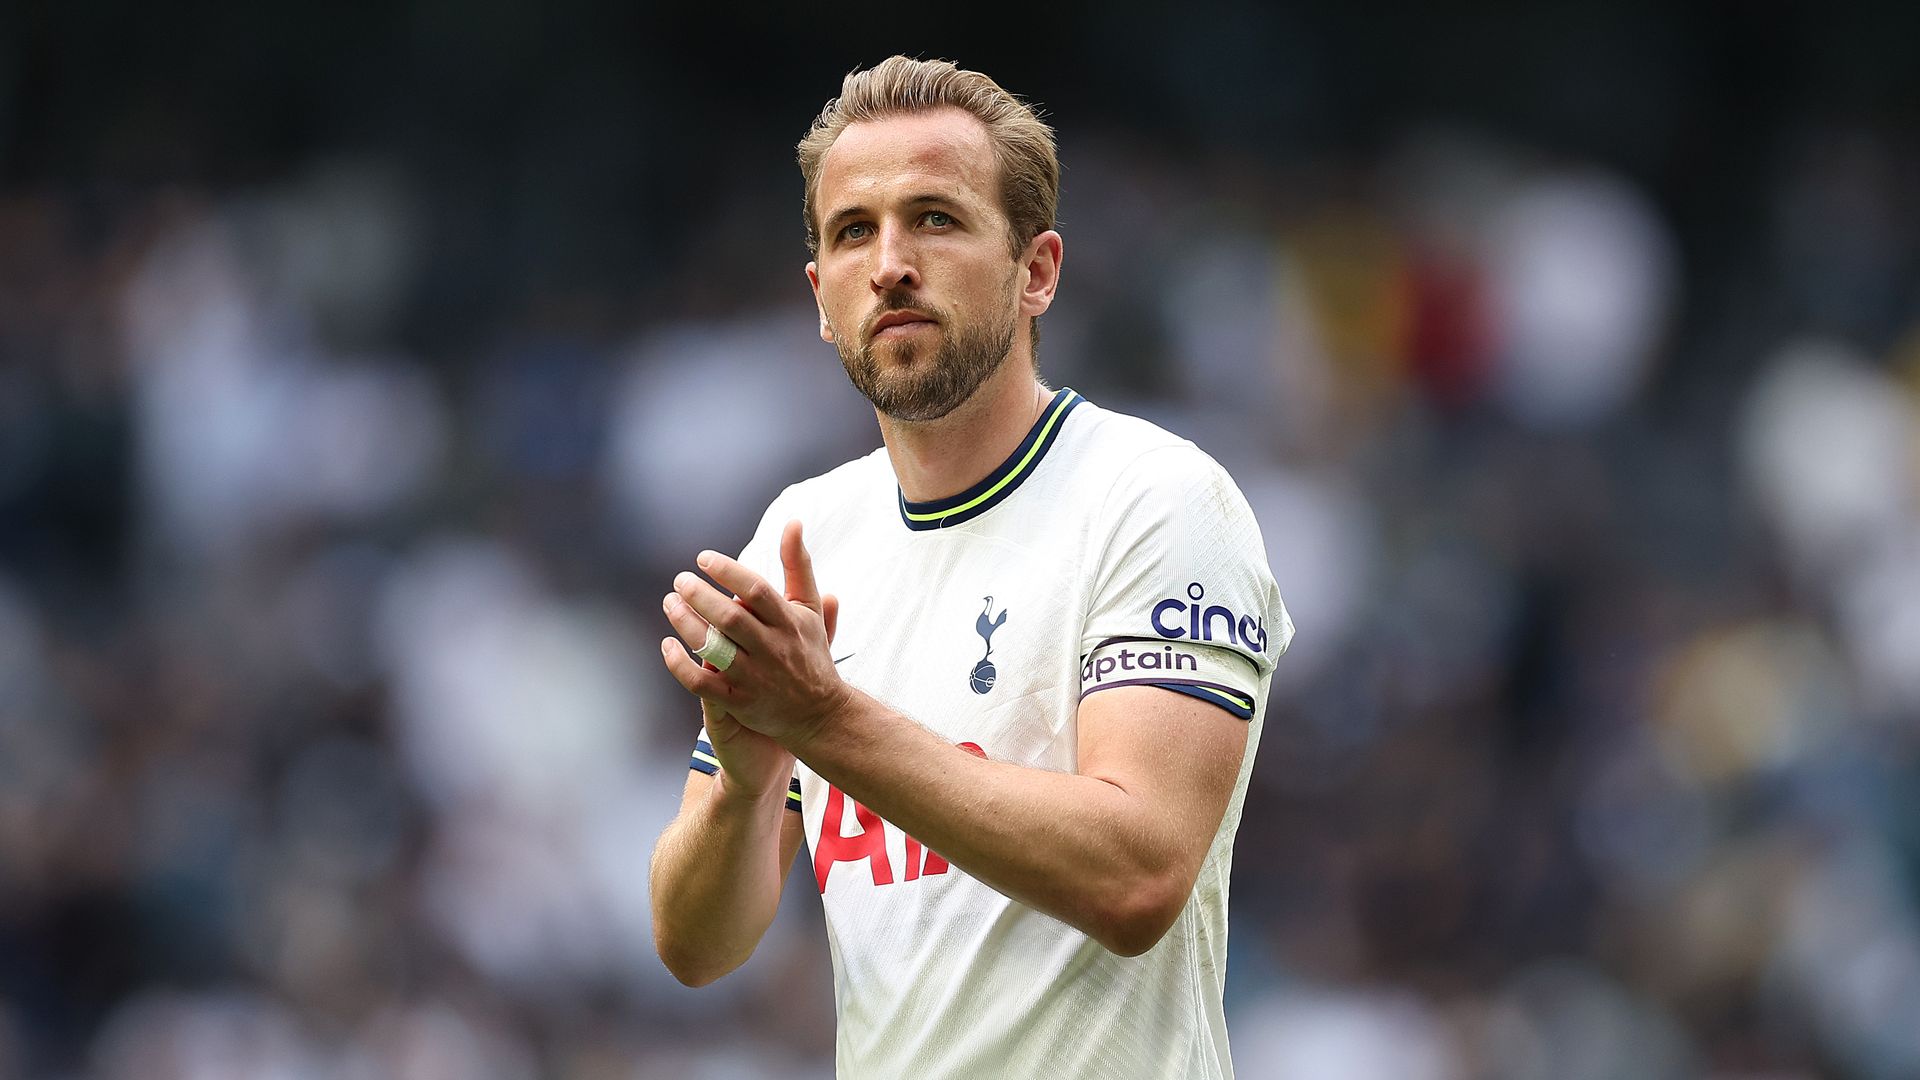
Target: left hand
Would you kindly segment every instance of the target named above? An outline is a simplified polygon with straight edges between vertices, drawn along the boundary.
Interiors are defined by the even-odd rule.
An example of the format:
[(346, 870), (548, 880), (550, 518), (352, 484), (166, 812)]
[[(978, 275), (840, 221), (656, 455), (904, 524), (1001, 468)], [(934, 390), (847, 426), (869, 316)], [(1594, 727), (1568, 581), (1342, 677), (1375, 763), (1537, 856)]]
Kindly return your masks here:
[[(787, 581), (784, 596), (762, 577), (723, 554), (705, 550), (696, 563), (736, 600), (689, 571), (675, 576), (674, 591), (692, 613), (730, 637), (740, 648), (725, 674), (707, 668), (677, 641), (662, 652), (669, 671), (682, 686), (751, 729), (791, 747), (811, 740), (852, 697), (853, 691), (839, 676), (829, 652), (836, 601), (819, 593), (798, 522), (788, 522), (782, 534), (781, 555)], [(685, 610), (667, 612), (678, 628), (684, 620)]]

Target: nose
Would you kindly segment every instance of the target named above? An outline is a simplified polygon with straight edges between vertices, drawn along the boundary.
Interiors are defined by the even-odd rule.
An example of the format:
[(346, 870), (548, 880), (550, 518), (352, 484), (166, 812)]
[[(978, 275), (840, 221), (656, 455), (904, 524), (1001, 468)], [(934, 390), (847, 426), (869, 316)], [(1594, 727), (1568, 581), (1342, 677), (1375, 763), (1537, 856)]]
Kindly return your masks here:
[(917, 287), (919, 283), (915, 251), (909, 230), (885, 223), (880, 228), (874, 249), (875, 255), (871, 278), (874, 289), (883, 294), (904, 288)]

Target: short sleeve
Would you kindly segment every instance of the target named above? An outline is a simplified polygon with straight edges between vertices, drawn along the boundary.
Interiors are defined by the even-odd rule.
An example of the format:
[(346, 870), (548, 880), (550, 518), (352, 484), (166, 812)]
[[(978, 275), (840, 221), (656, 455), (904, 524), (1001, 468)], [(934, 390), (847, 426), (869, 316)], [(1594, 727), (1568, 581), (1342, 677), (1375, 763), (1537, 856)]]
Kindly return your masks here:
[[(740, 563), (772, 581), (780, 581), (779, 542), (785, 523), (790, 519), (787, 510), (787, 493), (783, 492), (767, 509), (753, 535), (737, 557)], [(712, 775), (719, 771), (719, 763), (704, 725), (700, 731), (690, 758), (690, 769)], [(785, 804), (789, 810), (801, 811), (801, 790), (797, 772), (790, 783)]]
[(1248, 720), (1259, 706), (1262, 687), (1291, 638), (1294, 629), (1267, 564), (1265, 546), (1250, 506), (1225, 470), (1195, 446), (1183, 443), (1147, 450), (1126, 467), (1105, 500), (1096, 536), (1103, 540), (1092, 561), (1096, 566), (1081, 644), (1081, 696), (1129, 685), (1153, 685), (1207, 701)]

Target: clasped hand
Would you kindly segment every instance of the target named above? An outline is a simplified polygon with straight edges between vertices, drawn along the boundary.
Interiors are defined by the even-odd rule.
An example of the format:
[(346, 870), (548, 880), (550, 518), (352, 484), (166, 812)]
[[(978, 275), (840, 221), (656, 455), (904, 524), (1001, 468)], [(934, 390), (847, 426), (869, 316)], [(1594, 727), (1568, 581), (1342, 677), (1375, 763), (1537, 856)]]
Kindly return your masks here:
[(743, 726), (777, 741), (791, 750), (812, 740), (852, 695), (852, 689), (839, 677), (829, 652), (839, 605), (833, 596), (819, 594), (798, 522), (789, 522), (782, 533), (781, 554), (786, 579), (784, 595), (756, 572), (713, 550), (701, 552), (696, 563), (720, 588), (691, 572), (680, 572), (662, 605), (670, 624), (685, 642), (700, 643), (709, 624), (735, 641), (739, 652), (724, 674), (693, 658), (683, 641), (667, 638), (662, 643), (663, 660), (676, 681), (707, 704), (710, 712), (722, 711)]

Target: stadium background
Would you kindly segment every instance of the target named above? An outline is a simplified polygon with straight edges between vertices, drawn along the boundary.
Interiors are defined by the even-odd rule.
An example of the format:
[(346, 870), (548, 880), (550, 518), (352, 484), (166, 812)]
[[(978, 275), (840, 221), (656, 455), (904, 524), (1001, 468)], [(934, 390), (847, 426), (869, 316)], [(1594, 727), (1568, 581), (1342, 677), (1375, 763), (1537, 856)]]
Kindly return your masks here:
[(30, 4), (0, 13), (0, 1076), (136, 1078), (828, 1077), (831, 983), (816, 901), (799, 873), (779, 922), (747, 969), (698, 994), (673, 984), (649, 949), (645, 856), (675, 803), (697, 714), (657, 664), (658, 595), (699, 546), (737, 548), (778, 486), (873, 446), (873, 423), (812, 331), (791, 146), (846, 69), (903, 50), (978, 66), (1046, 107), (1062, 136), (1066, 288), (1042, 327), (1048, 378), (1189, 435), (1231, 468), (1258, 510), (1300, 634), (1279, 675), (1237, 849), (1229, 1004), (1240, 1075), (1260, 1078), (1890, 1078), (1920, 1075), (1920, 72), (1920, 6), (1572, 1), (1393, 14), (1366, 4), (1195, 2), (1167, 11), (1068, 3), (1019, 11), (647, 12), (423, 1), (306, 6)]

